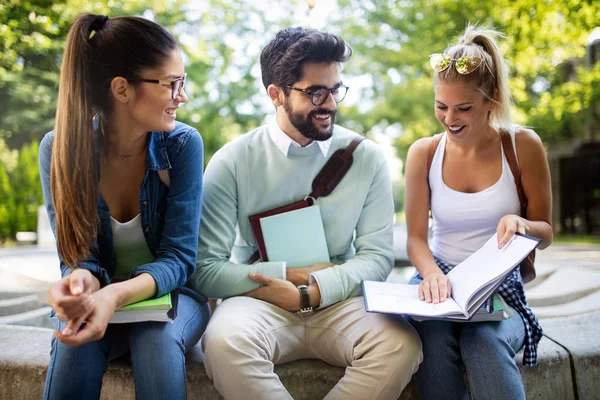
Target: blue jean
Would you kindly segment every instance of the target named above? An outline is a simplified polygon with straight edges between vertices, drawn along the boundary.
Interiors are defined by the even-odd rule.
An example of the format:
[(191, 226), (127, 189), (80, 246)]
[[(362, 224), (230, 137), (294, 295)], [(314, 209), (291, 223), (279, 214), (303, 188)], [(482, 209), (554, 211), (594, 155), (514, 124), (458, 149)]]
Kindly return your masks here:
[[(421, 399), (467, 399), (467, 390), (460, 363), (461, 359), (464, 364), (468, 379), (471, 398), (476, 399), (497, 400), (504, 399), (509, 400), (526, 399), (520, 372), (513, 357), (523, 346), (525, 334), (524, 324), (519, 314), (515, 312), (511, 318), (501, 321), (463, 323), (433, 320), (420, 322), (407, 318), (418, 332), (422, 340), (424, 360), (414, 377)], [(408, 284), (417, 284), (422, 280), (414, 277)]]
[[(177, 316), (173, 322), (145, 322), (129, 324), (109, 324), (107, 331), (102, 339), (76, 347), (62, 343), (52, 336), (50, 358), (43, 399), (99, 399), (102, 385), (102, 378), (109, 361), (121, 356), (130, 351), (135, 383), (136, 399), (185, 399), (187, 395), (186, 385), (185, 352), (193, 347), (199, 340), (207, 325), (210, 313), (208, 303), (200, 303), (184, 294), (179, 294), (177, 310)], [(66, 324), (58, 321), (55, 317), (54, 322), (56, 330), (63, 330)]]

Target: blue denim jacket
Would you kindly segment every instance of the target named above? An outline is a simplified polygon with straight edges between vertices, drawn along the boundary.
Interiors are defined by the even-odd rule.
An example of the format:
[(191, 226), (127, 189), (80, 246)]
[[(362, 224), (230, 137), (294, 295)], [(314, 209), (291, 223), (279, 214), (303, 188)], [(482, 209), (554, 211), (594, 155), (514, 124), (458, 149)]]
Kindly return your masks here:
[[(153, 277), (157, 286), (157, 298), (178, 288), (200, 301), (207, 301), (204, 297), (188, 289), (183, 286), (195, 270), (198, 244), (198, 236), (202, 202), (203, 143), (198, 131), (187, 125), (178, 122), (172, 132), (149, 132), (147, 142), (148, 148), (146, 161), (145, 174), (139, 193), (140, 211), (145, 240), (156, 261), (138, 266), (131, 272), (130, 278), (146, 272)], [(112, 231), (109, 208), (99, 193), (97, 210), (100, 221), (100, 229), (87, 258), (80, 263), (80, 267), (87, 269), (98, 279), (102, 287), (109, 284), (115, 271), (116, 257), (113, 248)], [(39, 165), (45, 205), (54, 234), (55, 234), (55, 212), (50, 191), (50, 169), (54, 131), (50, 131), (41, 141), (39, 152)], [(170, 187), (166, 187), (157, 174), (159, 170), (168, 170), (170, 178)], [(61, 272), (63, 277), (70, 273), (71, 269), (65, 265), (59, 254)]]

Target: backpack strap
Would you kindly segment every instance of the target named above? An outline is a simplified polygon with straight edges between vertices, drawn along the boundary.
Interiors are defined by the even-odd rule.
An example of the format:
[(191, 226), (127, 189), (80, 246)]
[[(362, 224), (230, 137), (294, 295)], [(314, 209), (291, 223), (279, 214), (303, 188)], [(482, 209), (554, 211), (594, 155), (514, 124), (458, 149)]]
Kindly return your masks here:
[(522, 185), (521, 176), (521, 170), (518, 164), (516, 156), (516, 150), (513, 145), (512, 139), (510, 133), (504, 129), (500, 129), (499, 134), (500, 134), (503, 150), (510, 168), (513, 175), (518, 195), (521, 208), (521, 216), (526, 218), (526, 213), (528, 202)]

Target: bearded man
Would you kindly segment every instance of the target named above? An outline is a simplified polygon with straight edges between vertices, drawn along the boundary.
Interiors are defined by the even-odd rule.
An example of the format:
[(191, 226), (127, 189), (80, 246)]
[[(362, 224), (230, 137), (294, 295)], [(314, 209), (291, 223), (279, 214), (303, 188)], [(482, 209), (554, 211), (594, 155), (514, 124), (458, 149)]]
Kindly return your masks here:
[(340, 68), (353, 52), (339, 36), (310, 29), (290, 28), (280, 31), (261, 53), (262, 81), (277, 112), (272, 121), (228, 143), (212, 157), (204, 175), (204, 194), (197, 267), (189, 285), (204, 296), (225, 299), (217, 308), (202, 339), (205, 367), (217, 390), (227, 399), (292, 399), (274, 371), (274, 365), (298, 359), (313, 358), (346, 368), (345, 375), (327, 395), (327, 399), (397, 399), (422, 360), (421, 343), (415, 331), (408, 323), (365, 311), (361, 287), (362, 280), (385, 280), (393, 266), (392, 229), (394, 213), (390, 178), (385, 159), (377, 144), (365, 139), (353, 152), (353, 164), (332, 193), (316, 200), (321, 212), (330, 262), (291, 268), (283, 261), (262, 261), (246, 264), (258, 246), (248, 217), (302, 199), (310, 193), (313, 179), (336, 150), (345, 148), (359, 135), (334, 124), (338, 106), (349, 88), (342, 82)]

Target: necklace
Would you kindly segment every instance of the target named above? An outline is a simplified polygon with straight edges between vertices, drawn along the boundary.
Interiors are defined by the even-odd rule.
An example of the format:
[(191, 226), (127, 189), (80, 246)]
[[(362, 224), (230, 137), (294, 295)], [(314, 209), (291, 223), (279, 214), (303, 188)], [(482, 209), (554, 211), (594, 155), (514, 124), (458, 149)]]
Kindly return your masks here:
[(119, 161), (126, 162), (132, 158), (139, 156), (145, 153), (146, 151), (145, 147), (140, 153), (131, 155), (123, 156), (116, 154), (113, 153), (113, 154)]

